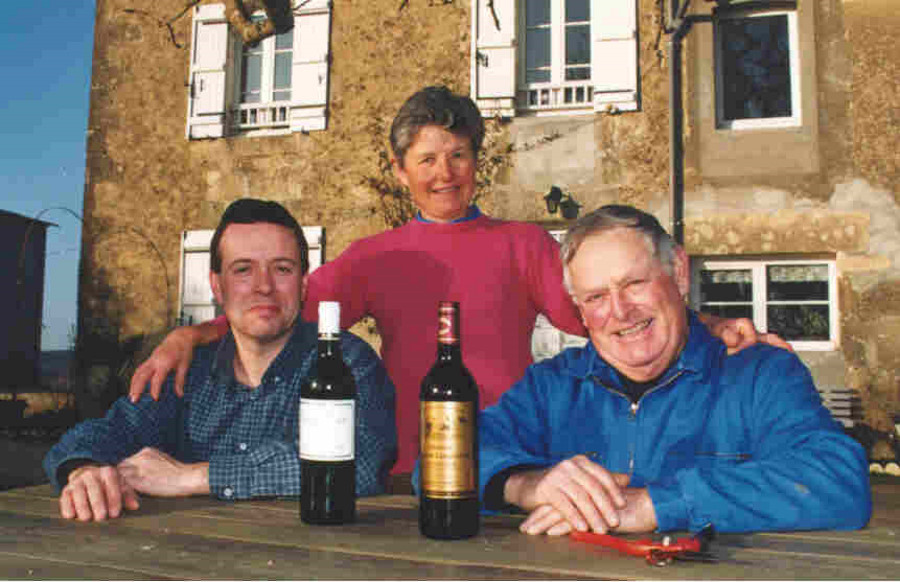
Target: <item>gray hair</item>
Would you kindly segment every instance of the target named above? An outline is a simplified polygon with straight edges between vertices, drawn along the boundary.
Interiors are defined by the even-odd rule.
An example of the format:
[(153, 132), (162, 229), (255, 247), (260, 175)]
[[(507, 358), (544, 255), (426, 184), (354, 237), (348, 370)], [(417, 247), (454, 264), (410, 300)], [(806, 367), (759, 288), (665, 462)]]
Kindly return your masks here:
[(390, 145), (395, 158), (402, 168), (405, 155), (422, 127), (433, 125), (441, 127), (456, 135), (467, 137), (471, 142), (473, 154), (477, 155), (484, 139), (485, 127), (481, 114), (474, 102), (467, 96), (455, 94), (445, 86), (431, 86), (420, 90), (407, 99), (398, 112), (392, 123), (390, 133)]
[(632, 228), (642, 235), (655, 258), (659, 260), (664, 270), (671, 276), (674, 272), (676, 243), (672, 237), (666, 232), (655, 217), (631, 206), (623, 205), (606, 205), (595, 210), (578, 219), (567, 231), (561, 247), (561, 256), (564, 273), (564, 283), (568, 293), (572, 293), (569, 265), (583, 242), (589, 237), (618, 228)]

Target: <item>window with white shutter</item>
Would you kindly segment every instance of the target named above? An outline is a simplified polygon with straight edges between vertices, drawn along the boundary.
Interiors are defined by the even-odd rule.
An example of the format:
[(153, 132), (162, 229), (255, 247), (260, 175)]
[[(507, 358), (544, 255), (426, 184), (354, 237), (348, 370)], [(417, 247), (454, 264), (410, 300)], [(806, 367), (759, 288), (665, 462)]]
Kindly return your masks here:
[(500, 115), (510, 117), (519, 113), (546, 114), (637, 110), (639, 104), (636, 0), (472, 0), (473, 23), (472, 90), (474, 99), (486, 116)]
[[(293, 10), (293, 28), (265, 38), (256, 44), (245, 44), (237, 34), (231, 34), (225, 14), (224, 4), (203, 4), (194, 7), (187, 131), (189, 139), (222, 137), (228, 135), (274, 135), (292, 132), (322, 130), (326, 129), (329, 62), (329, 41), (331, 6), (330, 0), (306, 0)], [(253, 19), (266, 17), (262, 12)]]

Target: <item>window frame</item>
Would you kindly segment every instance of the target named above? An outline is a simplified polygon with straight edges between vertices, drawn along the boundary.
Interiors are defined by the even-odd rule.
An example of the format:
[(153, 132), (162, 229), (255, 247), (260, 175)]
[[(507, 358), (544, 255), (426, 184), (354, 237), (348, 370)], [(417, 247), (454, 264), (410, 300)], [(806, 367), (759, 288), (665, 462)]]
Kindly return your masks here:
[[(229, 134), (254, 136), (261, 135), (278, 135), (290, 133), (290, 112), (292, 100), (274, 100), (275, 86), (275, 60), (279, 51), (276, 46), (276, 39), (278, 35), (274, 34), (263, 39), (256, 45), (261, 52), (259, 102), (243, 102), (243, 94), (245, 43), (235, 35), (230, 35), (233, 46), (230, 53), (234, 57), (228, 65), (232, 67), (234, 84), (231, 94), (230, 102), (225, 103), (229, 113)], [(297, 43), (296, 27), (291, 29), (291, 55)], [(252, 19), (265, 18), (265, 12), (258, 11), (252, 15)], [(289, 90), (292, 96), (295, 91), (293, 74)]]
[[(292, 46), (290, 62), (290, 101), (268, 102), (261, 106), (240, 103), (241, 97), (240, 77), (243, 58), (242, 43), (225, 14), (225, 4), (220, 2), (205, 3), (193, 6), (185, 136), (188, 140), (262, 136), (326, 130), (328, 121), (332, 0), (307, 0), (293, 10)], [(274, 47), (275, 37), (267, 37), (260, 42), (273, 42), (272, 65), (275, 59)]]
[[(521, 0), (521, 8), (518, 12), (518, 30), (520, 31), (516, 62), (518, 77), (516, 106), (518, 110), (525, 112), (535, 112), (562, 111), (569, 114), (581, 112), (594, 113), (593, 96), (594, 83), (591, 75), (584, 79), (570, 81), (565, 79), (567, 67), (566, 56), (567, 29), (571, 26), (588, 26), (588, 41), (589, 61), (585, 64), (590, 72), (594, 65), (592, 23), (593, 15), (586, 21), (570, 23), (566, 21), (566, 0), (547, 0), (550, 5), (550, 23), (540, 27), (548, 29), (550, 34), (549, 81), (528, 82), (527, 41), (529, 27), (527, 21), (527, 8), (528, 0)], [(592, 12), (592, 2), (586, 0), (588, 11)]]
[[(826, 265), (828, 270), (828, 290), (829, 340), (786, 340), (797, 351), (836, 351), (839, 347), (839, 309), (837, 289), (837, 270), (836, 261), (831, 258), (816, 259), (812, 258), (732, 258), (710, 257), (691, 257), (691, 276), (690, 305), (695, 310), (702, 311), (700, 292), (701, 270), (751, 270), (753, 296), (750, 302), (753, 313), (753, 323), (759, 332), (768, 332), (768, 315), (767, 306), (781, 302), (767, 300), (767, 268), (771, 266), (816, 265)], [(825, 304), (824, 300), (792, 300), (783, 302), (793, 305), (806, 304)]]
[[(713, 29), (713, 41), (715, 77), (716, 128), (724, 130), (745, 130), (792, 127), (802, 126), (802, 100), (801, 87), (802, 81), (801, 56), (799, 46), (799, 29), (796, 9), (786, 8), (774, 8), (763, 10), (731, 9), (727, 10), (717, 9)], [(789, 50), (791, 116), (744, 119), (726, 119), (724, 97), (724, 60), (722, 54), (722, 33), (719, 23), (723, 21), (754, 18), (772, 17), (770, 16), (787, 16), (788, 52)]]
[[(533, 99), (535, 106), (529, 106), (528, 90), (523, 91), (525, 56), (522, 46), (524, 35), (524, 0), (471, 0), (471, 47), (470, 64), (471, 96), (485, 117), (513, 118), (520, 115), (530, 117), (640, 111), (640, 68), (637, 0), (589, 0), (590, 22), (590, 53), (592, 63), (589, 80), (567, 82), (566, 87), (546, 85), (540, 89), (547, 94)], [(563, 10), (564, 0), (551, 0)], [(566, 103), (566, 91), (570, 91), (571, 103)], [(565, 46), (560, 45), (563, 59)]]

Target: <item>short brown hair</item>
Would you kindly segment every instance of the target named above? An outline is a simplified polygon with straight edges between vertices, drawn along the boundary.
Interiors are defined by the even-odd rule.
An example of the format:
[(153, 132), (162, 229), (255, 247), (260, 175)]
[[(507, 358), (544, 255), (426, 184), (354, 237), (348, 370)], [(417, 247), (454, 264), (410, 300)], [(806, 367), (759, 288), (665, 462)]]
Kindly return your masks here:
[(281, 205), (276, 202), (257, 199), (245, 198), (233, 201), (225, 210), (215, 231), (210, 244), (210, 267), (212, 272), (221, 273), (222, 261), (219, 247), (221, 238), (228, 225), (236, 224), (271, 223), (286, 227), (294, 233), (300, 250), (301, 274), (306, 274), (309, 268), (308, 245), (301, 227), (294, 217)]

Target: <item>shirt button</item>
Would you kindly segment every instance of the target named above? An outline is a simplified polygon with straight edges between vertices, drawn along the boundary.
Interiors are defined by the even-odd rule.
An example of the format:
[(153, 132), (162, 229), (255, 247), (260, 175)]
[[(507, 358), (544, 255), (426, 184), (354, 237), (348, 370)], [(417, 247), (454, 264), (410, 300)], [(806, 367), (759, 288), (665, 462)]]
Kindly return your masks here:
[(227, 498), (231, 498), (234, 494), (234, 490), (230, 487), (225, 487), (223, 491), (223, 495)]
[(238, 446), (239, 450), (241, 451), (245, 451), (248, 449), (248, 445), (245, 443), (240, 443)]

